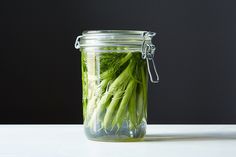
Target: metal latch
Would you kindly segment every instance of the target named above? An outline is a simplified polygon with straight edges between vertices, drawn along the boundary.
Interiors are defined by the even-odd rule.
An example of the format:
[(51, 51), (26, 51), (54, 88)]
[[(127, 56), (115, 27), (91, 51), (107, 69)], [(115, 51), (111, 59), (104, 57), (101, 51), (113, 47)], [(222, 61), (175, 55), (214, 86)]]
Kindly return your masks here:
[[(147, 43), (145, 40), (142, 47), (142, 58), (145, 59), (146, 59), (147, 63), (148, 72), (150, 77), (150, 81), (153, 83), (158, 83), (159, 81), (159, 76), (157, 72), (154, 60), (154, 55), (156, 47), (151, 43)], [(152, 76), (152, 73), (150, 67), (151, 66), (152, 66), (154, 71), (154, 73)], [(153, 76), (154, 75), (155, 75), (155, 79), (153, 79)]]
[(83, 36), (77, 36), (77, 38), (76, 38), (74, 47), (77, 49), (81, 48), (80, 47), (80, 42), (79, 42), (81, 37)]

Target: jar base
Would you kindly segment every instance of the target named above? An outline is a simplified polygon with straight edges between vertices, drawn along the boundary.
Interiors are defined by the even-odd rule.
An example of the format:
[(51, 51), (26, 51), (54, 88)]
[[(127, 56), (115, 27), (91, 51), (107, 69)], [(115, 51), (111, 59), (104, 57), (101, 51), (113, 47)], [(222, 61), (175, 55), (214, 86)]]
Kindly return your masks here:
[(88, 140), (100, 142), (139, 142), (144, 140), (144, 137), (140, 138), (127, 138), (123, 139), (117, 138), (111, 139), (113, 138), (99, 137), (94, 138), (88, 137), (87, 136)]
[(85, 133), (88, 139), (91, 140), (95, 141), (112, 142), (129, 142), (142, 141), (146, 132), (146, 122), (144, 122), (134, 129), (130, 129), (127, 127), (129, 126), (124, 124), (121, 128), (115, 128), (110, 130), (106, 130), (101, 128), (94, 128), (86, 127), (85, 125)]

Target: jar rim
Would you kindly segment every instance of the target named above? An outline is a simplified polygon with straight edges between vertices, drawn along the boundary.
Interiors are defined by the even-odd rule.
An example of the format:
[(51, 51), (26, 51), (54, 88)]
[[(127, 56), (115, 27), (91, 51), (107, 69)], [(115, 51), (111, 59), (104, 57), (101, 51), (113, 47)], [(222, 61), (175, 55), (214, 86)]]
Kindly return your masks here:
[(101, 34), (108, 35), (114, 34), (118, 35), (120, 34), (123, 35), (121, 34), (132, 35), (142, 35), (146, 32), (150, 32), (149, 31), (133, 30), (86, 30), (81, 33), (84, 35), (90, 35), (94, 34), (93, 35), (97, 34), (100, 35), (98, 34), (103, 35)]
[(156, 33), (148, 31), (132, 30), (85, 30), (87, 31), (83, 31), (81, 36), (78, 36), (78, 40), (79, 47), (92, 47), (111, 46), (130, 46), (139, 47), (143, 45), (144, 41), (151, 42), (152, 37), (156, 35)]

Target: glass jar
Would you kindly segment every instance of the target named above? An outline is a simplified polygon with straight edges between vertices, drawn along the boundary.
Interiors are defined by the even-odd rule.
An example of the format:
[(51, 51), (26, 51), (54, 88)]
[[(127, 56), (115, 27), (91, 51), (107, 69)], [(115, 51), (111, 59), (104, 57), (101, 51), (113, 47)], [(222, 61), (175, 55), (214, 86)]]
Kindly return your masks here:
[[(155, 66), (154, 60), (153, 60), (155, 48), (151, 41), (155, 33), (146, 31), (114, 30), (100, 30), (98, 31), (84, 31), (81, 36), (78, 36), (75, 43), (75, 48), (80, 49), (81, 53), (82, 79), (83, 103), (83, 113), (85, 133), (88, 139), (102, 141), (137, 141), (142, 139), (146, 133), (147, 105), (148, 96), (147, 92), (148, 80), (148, 72), (152, 83), (157, 83), (159, 79)], [(155, 81), (153, 78), (151, 73), (150, 66), (153, 66), (155, 77)]]

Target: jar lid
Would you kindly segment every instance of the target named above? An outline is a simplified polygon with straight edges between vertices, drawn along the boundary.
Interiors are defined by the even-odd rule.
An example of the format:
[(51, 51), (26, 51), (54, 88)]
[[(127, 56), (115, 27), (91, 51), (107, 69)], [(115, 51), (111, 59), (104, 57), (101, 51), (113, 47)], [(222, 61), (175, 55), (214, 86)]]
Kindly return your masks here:
[(125, 30), (93, 30), (89, 31), (83, 31), (81, 36), (78, 36), (75, 44), (75, 48), (79, 49), (81, 47), (91, 47), (110, 46), (127, 46), (140, 47), (143, 45), (144, 41), (147, 42), (151, 43), (151, 41), (152, 37), (156, 35), (156, 33), (147, 31), (126, 30)]

